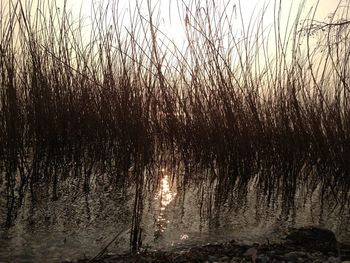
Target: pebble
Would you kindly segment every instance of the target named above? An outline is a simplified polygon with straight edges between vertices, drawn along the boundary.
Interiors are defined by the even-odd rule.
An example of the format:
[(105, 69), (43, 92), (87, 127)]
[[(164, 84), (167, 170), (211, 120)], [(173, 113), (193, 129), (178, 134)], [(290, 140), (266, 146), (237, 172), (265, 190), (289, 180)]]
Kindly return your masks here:
[(229, 262), (229, 257), (225, 256), (224, 257), (220, 257), (219, 260), (219, 262)]
[(257, 251), (258, 252), (256, 248), (252, 247), (252, 248), (247, 249), (245, 253), (242, 255), (252, 257), (257, 255)]
[(297, 262), (303, 260), (301, 259), (306, 258), (308, 257), (306, 253), (297, 251), (293, 251), (293, 252), (286, 253), (284, 256), (287, 261)]
[(256, 258), (256, 263), (267, 263), (269, 260), (268, 256), (267, 258), (263, 253), (262, 255), (258, 255), (257, 260)]
[(137, 262), (144, 263), (149, 263), (153, 261), (151, 259), (146, 257), (140, 256), (139, 261)]
[(331, 257), (328, 258), (328, 262), (331, 263), (341, 263), (341, 259), (340, 258), (331, 256)]
[(217, 262), (218, 260), (219, 259), (215, 256), (208, 256), (208, 261), (211, 262)]

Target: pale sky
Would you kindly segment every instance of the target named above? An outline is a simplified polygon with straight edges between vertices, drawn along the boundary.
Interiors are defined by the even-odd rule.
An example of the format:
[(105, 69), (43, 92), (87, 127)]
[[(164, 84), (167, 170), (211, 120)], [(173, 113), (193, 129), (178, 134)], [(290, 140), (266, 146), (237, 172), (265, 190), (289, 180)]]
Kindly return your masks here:
[[(118, 18), (122, 28), (126, 28), (130, 27), (130, 13), (136, 10), (137, 2), (140, 7), (141, 12), (147, 21), (147, 2), (149, 1), (156, 7), (155, 14), (159, 15), (158, 19), (153, 19), (160, 21), (159, 28), (179, 47), (186, 46), (184, 27), (185, 29), (185, 4), (191, 9), (191, 5), (199, 6), (204, 8), (207, 2), (214, 3), (220, 14), (225, 9), (228, 15), (233, 14), (230, 26), (234, 28), (238, 35), (243, 31), (242, 21), (244, 25), (244, 31), (247, 32), (250, 21), (254, 22), (257, 18), (261, 18), (261, 13), (264, 6), (267, 6), (263, 20), (263, 27), (272, 30), (272, 26), (275, 18), (274, 11), (274, 4), (281, 2), (282, 9), (281, 13), (282, 23), (281, 30), (285, 31), (287, 18), (290, 14), (291, 19), (290, 26), (297, 13), (298, 8), (303, 0), (210, 0), (132, 0), (128, 1), (124, 0), (0, 0), (3, 9), (10, 2), (20, 1), (24, 6), (33, 3), (32, 7), (36, 7), (38, 3), (51, 6), (56, 2), (57, 7), (62, 10), (65, 2), (73, 20), (79, 22), (79, 17), (84, 18), (83, 22), (85, 33), (83, 32), (82, 37), (89, 39), (88, 35), (91, 31), (90, 25), (98, 6), (102, 6), (101, 10), (107, 11), (105, 26), (107, 29), (113, 15)], [(328, 15), (332, 13), (340, 3), (350, 4), (348, 0), (305, 0), (305, 6), (302, 13), (301, 18), (305, 18), (312, 12), (318, 2), (318, 6), (315, 18), (317, 20), (322, 21), (326, 19)], [(119, 9), (116, 8), (118, 2)], [(40, 10), (44, 9), (41, 5)], [(249, 32), (254, 32), (254, 29)]]
[[(157, 0), (159, 1), (151, 0), (151, 3), (157, 5), (161, 18), (162, 24), (160, 28), (164, 30), (168, 37), (180, 43), (183, 41), (184, 35), (184, 14), (179, 14), (179, 7), (181, 13), (181, 3), (184, 3), (190, 6), (190, 3), (197, 2), (203, 7), (204, 7), (207, 1), (205, 0)], [(251, 18), (255, 18), (260, 15), (260, 13), (264, 6), (268, 6), (264, 18), (264, 25), (267, 26), (272, 25), (274, 21), (274, 0), (214, 0), (219, 9), (222, 10), (227, 3), (229, 8), (233, 8), (233, 6), (240, 7), (244, 24), (248, 25)], [(306, 0), (306, 2), (302, 17), (304, 17), (318, 4), (315, 17), (318, 20), (324, 20), (329, 14), (335, 10), (340, 1), (341, 0)], [(87, 17), (91, 16), (92, 3), (100, 3), (105, 6), (108, 0), (96, 0), (92, 1), (86, 0), (67, 0), (67, 5), (77, 17), (80, 11), (83, 16)], [(281, 0), (282, 6), (282, 18), (287, 18), (290, 11), (291, 11), (291, 18), (295, 17), (297, 11), (300, 4), (303, 0)], [(132, 0), (128, 1), (124, 0), (118, 0), (121, 12), (129, 10), (134, 10), (136, 5), (137, 0)], [(142, 1), (137, 1), (142, 4), (146, 14), (147, 12), (146, 4), (148, 0), (144, 0)], [(237, 27), (240, 27), (241, 21), (238, 12), (237, 19), (232, 22), (237, 22)], [(63, 1), (65, 0), (58, 0), (62, 6)], [(127, 24), (127, 19), (124, 19), (125, 23)], [(179, 19), (181, 15), (183, 19)], [(276, 0), (278, 3), (280, 0)]]
[[(169, 37), (179, 41), (183, 36), (183, 29), (184, 21), (179, 18), (178, 3), (183, 3), (187, 4), (195, 2), (199, 3), (204, 8), (206, 0), (147, 0), (111, 0), (113, 1), (104, 0), (56, 0), (57, 6), (62, 8), (65, 1), (67, 4), (67, 9), (71, 10), (73, 17), (77, 18), (81, 16), (85, 17), (87, 22), (91, 18), (93, 2), (96, 6), (100, 5), (105, 6), (109, 3), (115, 2), (119, 2), (119, 15), (124, 12), (128, 13), (128, 10), (135, 10), (136, 2), (141, 3), (141, 9), (147, 11), (146, 6), (147, 1), (151, 1), (153, 5), (157, 4), (162, 23), (161, 28), (166, 32)], [(249, 21), (252, 16), (257, 17), (263, 6), (268, 6), (264, 18), (264, 25), (267, 26), (273, 24), (274, 16), (273, 10), (274, 2), (279, 2), (280, 0), (230, 0), (213, 1), (222, 10), (224, 5), (228, 3), (231, 8), (235, 5), (241, 9), (244, 24), (248, 25)], [(306, 4), (303, 12), (304, 16), (318, 3), (316, 18), (318, 20), (324, 20), (337, 6), (341, 0), (305, 0)], [(303, 0), (281, 0), (282, 5), (283, 18), (287, 18), (291, 10), (291, 17), (295, 16), (298, 7)], [(20, 0), (24, 5), (33, 2), (33, 6), (36, 6), (38, 2), (52, 4), (55, 0)], [(9, 2), (15, 2), (18, 0), (0, 0), (2, 6), (8, 5)], [(108, 12), (112, 12), (113, 3), (108, 6)], [(127, 27), (128, 21), (126, 17), (123, 22)], [(241, 23), (238, 12), (237, 25)], [(342, 0), (342, 3), (350, 0)], [(185, 15), (181, 14), (182, 18)]]

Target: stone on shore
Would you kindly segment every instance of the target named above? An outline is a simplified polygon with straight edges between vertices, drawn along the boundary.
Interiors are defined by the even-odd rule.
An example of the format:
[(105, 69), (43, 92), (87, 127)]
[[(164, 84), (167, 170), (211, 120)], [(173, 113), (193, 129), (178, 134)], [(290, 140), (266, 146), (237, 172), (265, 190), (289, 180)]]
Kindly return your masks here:
[(304, 227), (302, 228), (296, 229), (292, 231), (287, 235), (286, 239), (287, 243), (291, 243), (292, 244), (301, 246), (309, 249), (316, 250), (324, 252), (329, 252), (338, 253), (338, 243), (334, 233), (330, 230), (316, 227)]

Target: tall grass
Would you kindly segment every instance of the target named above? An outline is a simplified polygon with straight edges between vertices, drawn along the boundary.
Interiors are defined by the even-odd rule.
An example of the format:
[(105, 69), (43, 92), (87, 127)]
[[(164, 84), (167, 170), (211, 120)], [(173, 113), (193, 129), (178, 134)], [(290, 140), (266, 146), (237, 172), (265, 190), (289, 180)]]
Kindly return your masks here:
[[(194, 0), (182, 5), (187, 47), (181, 49), (161, 30), (159, 18), (148, 1), (146, 13), (139, 6), (130, 12), (130, 27), (124, 30), (122, 15), (118, 13), (117, 2), (110, 2), (106, 8), (95, 6), (93, 10), (93, 22), (88, 35), (81, 19), (75, 21), (67, 9), (59, 10), (55, 4), (46, 7), (41, 1), (37, 8), (14, 1), (9, 2), (10, 13), (0, 15), (0, 155), (4, 168), (0, 180), (6, 183), (8, 215), (7, 224), (12, 224), (15, 208), (21, 204), (25, 192), (28, 187), (35, 193), (36, 185), (46, 182), (52, 199), (59, 199), (59, 181), (65, 179), (61, 172), (73, 166), (76, 172), (66, 172), (66, 177), (84, 174), (83, 187), (88, 192), (96, 164), (102, 170), (108, 170), (112, 184), (122, 187), (131, 181), (136, 183), (136, 189), (132, 238), (132, 247), (137, 250), (139, 243), (143, 187), (146, 179), (160, 183), (156, 172), (150, 172), (154, 177), (145, 178), (145, 170), (150, 171), (170, 158), (170, 164), (184, 168), (183, 183), (190, 183), (200, 171), (214, 184), (214, 207), (219, 211), (223, 203), (242, 206), (251, 182), (255, 183), (258, 200), (270, 203), (280, 199), (286, 212), (293, 208), (298, 187), (307, 185), (311, 193), (320, 186), (321, 199), (331, 196), (338, 205), (348, 207), (350, 198), (349, 161), (350, 154), (349, 59), (350, 55), (349, 34), (349, 4), (336, 10), (330, 20), (324, 23), (315, 21), (312, 14), (305, 18), (301, 18), (302, 6), (294, 19), (290, 18), (287, 32), (282, 34), (281, 7), (275, 2), (275, 22), (271, 32), (274, 38), (267, 37), (264, 25), (264, 10), (246, 26), (241, 35), (236, 35), (233, 25), (240, 20), (234, 15), (210, 1), (204, 6)], [(269, 48), (274, 42), (274, 52)]]

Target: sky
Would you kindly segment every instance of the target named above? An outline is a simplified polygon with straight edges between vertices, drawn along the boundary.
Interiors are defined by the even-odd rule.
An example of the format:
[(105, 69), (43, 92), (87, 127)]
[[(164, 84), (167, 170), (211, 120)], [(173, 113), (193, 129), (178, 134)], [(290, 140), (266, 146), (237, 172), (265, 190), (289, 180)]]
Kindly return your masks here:
[[(253, 12), (261, 9), (261, 7), (268, 5), (273, 10), (274, 0), (245, 0), (241, 1), (237, 0), (216, 0), (217, 5), (230, 3), (232, 5), (240, 6), (242, 11), (243, 17), (248, 21)], [(178, 18), (178, 3), (182, 2), (186, 4), (195, 1), (185, 0), (151, 0), (151, 3), (160, 6), (161, 17), (167, 21), (169, 20), (169, 12), (172, 18), (173, 29), (178, 32)], [(65, 1), (67, 2), (67, 8), (72, 10), (73, 14), (77, 16), (81, 13), (82, 15), (87, 17), (92, 15), (91, 14), (93, 3), (105, 5), (108, 3), (113, 1), (104, 0), (56, 0), (58, 6), (63, 7)], [(323, 19), (336, 8), (339, 3), (347, 1), (335, 0), (306, 0), (305, 11), (308, 11), (318, 3), (318, 6), (316, 15), (316, 19), (321, 20)], [(136, 1), (144, 5), (146, 4), (148, 0), (119, 0), (119, 5), (121, 10), (128, 9), (133, 9), (136, 5)], [(282, 5), (286, 12), (290, 10), (296, 11), (297, 8), (303, 0), (281, 0)], [(203, 7), (208, 0), (197, 0)], [(270, 17), (265, 18), (271, 22), (274, 17)], [(30, 0), (22, 0), (23, 3)], [(39, 0), (32, 0), (33, 2), (37, 2)], [(7, 0), (0, 0), (6, 3)], [(44, 0), (48, 2), (53, 0)]]
[[(253, 0), (129, 0), (131, 1), (123, 0), (0, 0), (3, 9), (7, 7), (9, 2), (13, 2), (20, 1), (25, 7), (32, 3), (33, 11), (39, 3), (51, 6), (56, 2), (56, 7), (63, 11), (64, 3), (71, 14), (72, 21), (82, 21), (83, 28), (82, 37), (89, 43), (92, 22), (98, 10), (107, 11), (105, 22), (105, 29), (113, 22), (112, 17), (117, 17), (122, 28), (130, 28), (130, 17), (138, 5), (140, 11), (147, 21), (148, 15), (147, 3), (150, 2), (153, 9), (155, 8), (154, 14), (158, 16), (153, 19), (159, 21), (159, 29), (166, 34), (169, 39), (179, 47), (188, 45), (185, 40), (186, 20), (186, 5), (193, 12), (195, 6), (204, 8), (208, 2), (213, 6), (213, 2), (217, 11), (216, 15), (224, 12), (228, 15), (232, 14), (230, 22), (225, 24), (232, 27), (238, 35), (246, 35), (247, 31), (254, 32), (254, 29), (249, 29), (249, 25), (263, 17), (263, 27), (268, 29), (267, 34), (273, 35), (273, 27), (276, 17), (274, 7), (274, 3), (281, 3), (281, 31), (287, 31), (287, 22), (288, 16), (292, 18), (289, 22), (290, 26), (298, 11), (300, 4), (304, 1), (305, 5), (301, 17), (306, 18), (314, 12), (316, 5), (315, 20), (324, 21), (336, 8), (339, 4), (348, 3), (350, 0)], [(192, 19), (196, 18), (194, 12)], [(262, 10), (265, 10), (262, 17)]]
[[(156, 9), (155, 13), (159, 12), (161, 24), (160, 28), (166, 33), (169, 38), (177, 44), (181, 44), (185, 36), (184, 28), (185, 22), (184, 6), (180, 3), (191, 6), (191, 3), (196, 2), (203, 7), (212, 0), (151, 0), (151, 4), (155, 5)], [(274, 23), (274, 0), (224, 0), (214, 0), (219, 10), (223, 11), (226, 5), (227, 12), (230, 13), (236, 12), (236, 18), (233, 19), (232, 24), (236, 25), (236, 29), (241, 29), (242, 21), (245, 26), (245, 31), (251, 19), (261, 16), (261, 10), (266, 7), (264, 18), (264, 26), (269, 27)], [(306, 0), (304, 11), (302, 17), (306, 17), (308, 13), (316, 7), (315, 19), (322, 21), (327, 18), (328, 15), (335, 10), (340, 1), (334, 0)], [(109, 0), (96, 0), (92, 1), (82, 0), (67, 0), (67, 5), (77, 17), (79, 13), (86, 18), (91, 17), (93, 2), (105, 5)], [(286, 19), (291, 11), (291, 17), (295, 17), (299, 6), (303, 0), (281, 0), (282, 8), (282, 13), (281, 17)], [(127, 14), (129, 10), (135, 10), (137, 0), (118, 0), (120, 11), (117, 13), (123, 13)], [(147, 0), (137, 2), (142, 6), (141, 9), (147, 14)], [(64, 0), (58, 0), (59, 4), (63, 5)], [(123, 23), (128, 24), (128, 19), (124, 19)], [(240, 10), (241, 14), (237, 11)]]
[[(162, 23), (162, 27), (166, 32), (169, 37), (180, 41), (184, 36), (184, 14), (179, 15), (179, 10), (184, 10), (183, 5), (181, 8), (181, 3), (189, 4), (195, 2), (204, 7), (206, 2), (212, 2), (212, 0), (138, 0), (114, 0), (110, 1), (106, 0), (56, 0), (57, 6), (62, 9), (65, 2), (73, 17), (84, 17), (88, 22), (94, 12), (92, 7), (97, 5), (107, 6), (108, 3), (114, 2), (118, 2), (119, 8), (118, 14), (127, 14), (129, 10), (135, 10), (137, 1), (143, 11), (147, 12), (147, 1), (151, 1), (152, 5), (156, 5), (158, 9)], [(268, 5), (264, 18), (264, 24), (267, 26), (274, 23), (274, 18), (273, 7), (275, 2), (281, 1), (282, 5), (283, 18), (287, 18), (291, 10), (291, 18), (296, 14), (298, 7), (303, 0), (227, 0), (216, 0), (215, 3), (222, 10), (227, 3), (228, 9), (236, 6), (235, 12), (241, 10), (244, 25), (248, 25), (251, 17), (257, 17), (264, 6)], [(324, 20), (337, 6), (341, 0), (307, 0), (304, 10), (304, 16), (318, 3), (317, 12), (315, 18), (318, 20)], [(32, 1), (34, 7), (39, 2), (53, 3), (53, 0), (20, 0), (25, 5)], [(0, 0), (3, 7), (11, 1), (7, 0)], [(108, 8), (111, 13), (113, 8), (116, 9), (111, 3)], [(241, 24), (240, 14), (238, 12), (237, 23)], [(122, 23), (128, 24), (127, 19)], [(86, 22), (87, 27), (90, 23)], [(344, 2), (350, 0), (342, 0)], [(15, 2), (18, 0), (11, 0)]]

